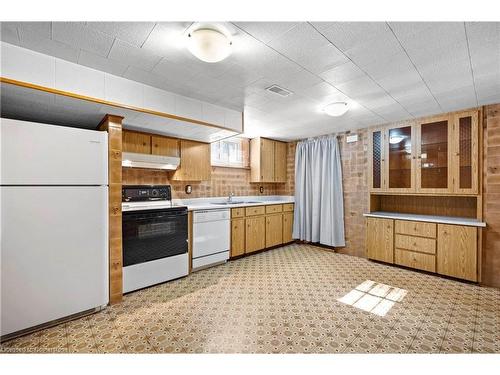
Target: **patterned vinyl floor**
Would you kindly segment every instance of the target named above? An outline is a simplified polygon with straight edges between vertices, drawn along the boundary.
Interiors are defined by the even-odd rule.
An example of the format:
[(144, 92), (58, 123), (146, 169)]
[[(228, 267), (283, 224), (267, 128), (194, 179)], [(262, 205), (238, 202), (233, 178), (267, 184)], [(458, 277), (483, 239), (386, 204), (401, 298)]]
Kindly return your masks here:
[(289, 245), (191, 274), (187, 277), (126, 295), (123, 303), (109, 307), (102, 312), (3, 343), (1, 347), (2, 352), (102, 353), (367, 353), (500, 352), (500, 290), (483, 287), (368, 261), (364, 259), (333, 253), (308, 245)]

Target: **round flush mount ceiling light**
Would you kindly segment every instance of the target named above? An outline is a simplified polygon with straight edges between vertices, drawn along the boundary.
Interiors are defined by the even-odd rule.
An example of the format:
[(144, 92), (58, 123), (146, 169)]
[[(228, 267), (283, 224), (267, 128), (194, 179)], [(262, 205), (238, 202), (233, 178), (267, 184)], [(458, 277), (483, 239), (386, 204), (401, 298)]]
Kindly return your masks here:
[(210, 28), (202, 28), (192, 31), (188, 35), (188, 50), (196, 57), (204, 62), (213, 63), (221, 61), (228, 57), (231, 52), (231, 47), (232, 43), (224, 33)]
[(349, 104), (346, 102), (336, 102), (329, 104), (324, 107), (323, 110), (326, 114), (333, 117), (337, 117), (341, 116), (346, 113), (349, 109)]

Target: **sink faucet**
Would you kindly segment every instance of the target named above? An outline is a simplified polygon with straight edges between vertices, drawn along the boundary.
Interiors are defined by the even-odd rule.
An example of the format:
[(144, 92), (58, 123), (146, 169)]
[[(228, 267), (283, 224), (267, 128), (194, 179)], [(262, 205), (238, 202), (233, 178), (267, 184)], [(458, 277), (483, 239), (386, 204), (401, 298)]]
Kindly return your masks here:
[(227, 201), (228, 203), (232, 203), (232, 199), (234, 195), (234, 193), (230, 192), (232, 193), (229, 193)]

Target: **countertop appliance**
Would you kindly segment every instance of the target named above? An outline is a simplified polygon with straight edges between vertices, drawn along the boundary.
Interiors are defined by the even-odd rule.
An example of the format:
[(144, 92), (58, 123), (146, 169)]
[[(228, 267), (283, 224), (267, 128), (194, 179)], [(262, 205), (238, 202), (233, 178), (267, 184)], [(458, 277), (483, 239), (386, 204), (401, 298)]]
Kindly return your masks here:
[(167, 185), (152, 186), (134, 185), (128, 185), (122, 187), (122, 225), (123, 247), (123, 291), (128, 292), (185, 276), (189, 273), (188, 245), (188, 230), (187, 207), (183, 206), (173, 206), (171, 198), (171, 187)]
[(193, 269), (204, 268), (208, 266), (222, 263), (229, 259), (230, 243), (230, 209), (216, 209), (212, 210), (201, 210), (193, 212), (193, 254), (192, 265)]
[(106, 132), (65, 127), (1, 118), (0, 122), (1, 154), (1, 330), (2, 338), (7, 338), (73, 315), (101, 308), (108, 303), (108, 141)]

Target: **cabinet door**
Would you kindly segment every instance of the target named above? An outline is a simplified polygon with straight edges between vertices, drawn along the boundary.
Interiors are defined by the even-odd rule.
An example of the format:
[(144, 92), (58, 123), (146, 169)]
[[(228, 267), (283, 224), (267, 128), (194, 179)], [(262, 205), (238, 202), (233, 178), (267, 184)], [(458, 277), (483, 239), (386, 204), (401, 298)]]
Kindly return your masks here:
[(234, 257), (245, 254), (245, 219), (233, 219), (231, 222), (231, 257)]
[(417, 169), (417, 191), (429, 193), (444, 193), (453, 191), (451, 159), (452, 137), (452, 122), (448, 116), (445, 116), (428, 123), (422, 123), (417, 126), (418, 132)]
[(180, 140), (180, 167), (175, 171), (172, 180), (194, 181), (210, 180), (210, 144), (200, 142), (184, 140)]
[(151, 140), (152, 150), (152, 155), (156, 155), (179, 157), (179, 139), (165, 137), (159, 136), (152, 136)]
[(275, 214), (266, 216), (266, 247), (270, 247), (280, 245), (283, 243), (283, 214)]
[(410, 125), (393, 127), (387, 129), (387, 134), (385, 138), (385, 150), (387, 157), (385, 165), (387, 184), (388, 191), (411, 192), (415, 191), (415, 156), (414, 151), (415, 141), (414, 126)]
[(479, 142), (478, 115), (478, 111), (470, 111), (459, 114), (454, 117), (453, 130), (453, 154), (452, 156), (454, 192), (462, 194), (478, 194), (479, 176), (478, 168), (479, 156), (479, 150), (478, 146)]
[(266, 225), (265, 216), (259, 216), (245, 219), (246, 224), (245, 233), (245, 253), (249, 253), (257, 251), (265, 248), (265, 227)]
[(286, 182), (287, 178), (287, 144), (283, 142), (278, 142), (274, 142), (275, 147), (274, 160), (275, 158), (274, 167), (274, 182)]
[(384, 139), (386, 135), (384, 130), (380, 129), (375, 129), (368, 134), (370, 134), (369, 145), (369, 151), (368, 155), (370, 155), (369, 160), (369, 185), (371, 191), (383, 191), (386, 187), (386, 177), (384, 172), (385, 156)]
[(285, 212), (283, 215), (283, 243), (288, 243), (293, 241), (292, 235), (293, 229), (293, 219), (294, 213), (292, 212)]
[(367, 250), (367, 258), (390, 263), (394, 263), (394, 252), (393, 248), (394, 240), (394, 236), (393, 232), (394, 226), (392, 219), (367, 218), (367, 238), (366, 242)]
[(146, 134), (127, 131), (122, 131), (122, 142), (123, 152), (127, 152), (147, 154), (151, 154), (151, 136)]
[(438, 230), (437, 269), (437, 273), (445, 275), (473, 281), (477, 281), (477, 228), (468, 226), (454, 225), (438, 224)]
[(275, 156), (274, 141), (262, 138), (260, 141), (261, 142), (260, 153), (260, 171), (261, 175), (260, 182), (274, 182), (274, 164)]

